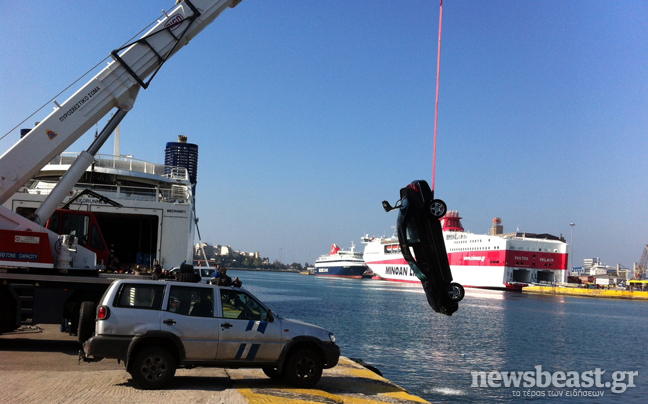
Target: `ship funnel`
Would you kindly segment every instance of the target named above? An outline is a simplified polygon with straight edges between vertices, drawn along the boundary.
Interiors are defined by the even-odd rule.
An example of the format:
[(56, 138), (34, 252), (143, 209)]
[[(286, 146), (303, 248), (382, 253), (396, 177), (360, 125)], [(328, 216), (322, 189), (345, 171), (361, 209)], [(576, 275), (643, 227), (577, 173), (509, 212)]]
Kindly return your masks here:
[(181, 167), (186, 168), (188, 173), (194, 195), (195, 195), (195, 188), (197, 180), (198, 152), (198, 145), (189, 143), (187, 143), (187, 136), (180, 135), (178, 138), (178, 142), (168, 142), (165, 151), (165, 174), (169, 174), (171, 170), (171, 167)]
[(442, 219), (443, 225), (443, 231), (454, 231), (463, 232), (464, 230), (460, 220), (463, 219), (459, 215), (458, 211), (454, 210), (449, 210), (446, 214)]

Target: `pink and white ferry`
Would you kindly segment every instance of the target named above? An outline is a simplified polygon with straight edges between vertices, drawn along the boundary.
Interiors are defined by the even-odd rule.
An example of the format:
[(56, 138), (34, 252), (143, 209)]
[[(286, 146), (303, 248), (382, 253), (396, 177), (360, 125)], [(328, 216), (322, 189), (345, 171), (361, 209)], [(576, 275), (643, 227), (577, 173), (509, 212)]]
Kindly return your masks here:
[[(563, 238), (548, 234), (516, 233), (504, 234), (500, 218), (494, 218), (490, 234), (476, 234), (464, 231), (458, 211), (448, 211), (442, 222), (446, 248), (454, 281), (466, 287), (496, 289), (518, 290), (530, 283), (545, 283), (562, 282), (568, 263), (567, 244)], [(367, 235), (361, 239), (365, 246), (363, 257), (366, 264), (375, 274), (374, 278), (392, 281), (409, 282), (420, 282), (408, 265), (401, 252), (397, 236), (387, 237), (371, 237)]]

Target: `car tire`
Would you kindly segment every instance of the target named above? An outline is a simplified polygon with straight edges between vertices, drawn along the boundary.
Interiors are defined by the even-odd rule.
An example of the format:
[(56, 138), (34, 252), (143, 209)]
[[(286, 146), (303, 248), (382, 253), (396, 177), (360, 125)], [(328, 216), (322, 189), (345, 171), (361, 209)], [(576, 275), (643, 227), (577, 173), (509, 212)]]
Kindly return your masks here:
[(283, 371), (287, 383), (299, 388), (309, 388), (314, 386), (320, 379), (322, 374), (323, 368), (322, 360), (318, 354), (311, 349), (307, 348), (303, 348), (293, 351), (287, 358)]
[(428, 205), (427, 209), (431, 216), (438, 219), (442, 218), (446, 214), (447, 210), (447, 206), (444, 201), (443, 201), (439, 199), (435, 199), (431, 201), (430, 201)]
[(281, 374), (277, 369), (278, 368), (268, 367), (263, 367), (262, 369), (265, 375), (269, 377), (271, 379), (275, 381), (279, 381), (283, 380), (284, 376), (282, 372)]
[(160, 389), (168, 386), (175, 374), (176, 368), (176, 361), (173, 355), (163, 348), (152, 346), (144, 349), (136, 355), (134, 359), (129, 371), (136, 385), (140, 388), (146, 390), (151, 390)]
[(448, 297), (454, 302), (458, 302), (462, 300), (465, 294), (465, 291), (462, 285), (453, 282), (449, 285), (447, 289)]
[(91, 301), (85, 301), (81, 303), (79, 315), (78, 327), (77, 332), (77, 340), (82, 344), (92, 337), (94, 333), (95, 327), (95, 303)]

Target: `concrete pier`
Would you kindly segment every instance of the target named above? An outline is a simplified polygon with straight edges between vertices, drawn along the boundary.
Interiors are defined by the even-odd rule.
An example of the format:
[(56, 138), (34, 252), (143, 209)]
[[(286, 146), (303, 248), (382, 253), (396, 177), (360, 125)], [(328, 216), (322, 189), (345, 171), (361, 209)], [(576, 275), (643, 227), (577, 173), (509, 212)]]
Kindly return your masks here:
[(587, 297), (610, 298), (640, 300), (648, 300), (648, 291), (635, 291), (611, 289), (599, 289), (557, 286), (529, 286), (522, 288), (524, 293), (560, 295)]
[(324, 371), (322, 378), (315, 388), (309, 389), (298, 389), (276, 383), (271, 383), (261, 370), (255, 369), (227, 369), (228, 376), (234, 383), (234, 387), (250, 404), (259, 403), (343, 403), (366, 404), (383, 402), (388, 403), (429, 403), (419, 397), (410, 394), (402, 388), (351, 360), (345, 357), (341, 357), (340, 362), (336, 367)]
[(259, 369), (227, 369), (209, 368), (179, 369), (169, 389), (150, 391), (140, 390), (134, 387), (122, 363), (118, 364), (116, 360), (105, 360), (94, 363), (78, 363), (77, 356), (79, 346), (74, 337), (59, 332), (58, 326), (45, 325), (40, 328), (0, 335), (0, 402), (15, 403), (32, 403), (36, 402), (105, 404), (116, 403), (177, 403), (181, 402), (230, 404), (291, 403), (348, 403), (352, 404), (385, 403), (428, 403), (421, 398), (410, 394), (402, 388), (344, 356), (336, 367), (325, 370), (319, 383), (313, 389), (297, 389), (271, 380)]

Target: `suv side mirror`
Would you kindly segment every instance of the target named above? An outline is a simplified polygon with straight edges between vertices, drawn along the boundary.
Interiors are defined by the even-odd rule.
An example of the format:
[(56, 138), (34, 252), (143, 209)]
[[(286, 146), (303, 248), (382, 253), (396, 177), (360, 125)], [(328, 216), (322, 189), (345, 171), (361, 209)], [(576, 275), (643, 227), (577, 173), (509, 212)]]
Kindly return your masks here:
[(272, 310), (268, 310), (267, 313), (267, 321), (269, 322), (273, 322), (274, 320), (274, 312), (273, 314)]

